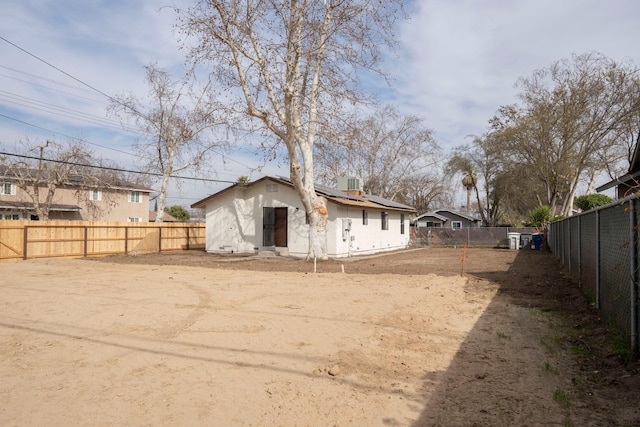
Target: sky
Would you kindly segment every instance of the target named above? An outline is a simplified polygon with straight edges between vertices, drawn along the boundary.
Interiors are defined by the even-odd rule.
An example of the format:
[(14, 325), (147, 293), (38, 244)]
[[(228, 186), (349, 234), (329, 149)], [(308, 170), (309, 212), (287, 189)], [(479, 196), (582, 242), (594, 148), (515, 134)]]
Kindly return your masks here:
[[(410, 19), (399, 23), (397, 29), (399, 45), (396, 54), (387, 58), (385, 65), (392, 79), (391, 86), (372, 85), (380, 101), (396, 105), (402, 113), (423, 117), (445, 153), (469, 141), (468, 135), (479, 135), (487, 130), (488, 121), (500, 107), (517, 101), (516, 81), (573, 54), (598, 52), (614, 60), (628, 60), (640, 65), (640, 2), (633, 0), (415, 0), (407, 3)], [(58, 0), (4, 0), (0, 21), (0, 148), (9, 151), (24, 140), (41, 141), (51, 139), (64, 142), (74, 137), (86, 141), (98, 157), (113, 159), (124, 168), (136, 169), (136, 159), (129, 149), (138, 136), (124, 131), (116, 119), (107, 115), (107, 98), (99, 92), (113, 96), (129, 92), (140, 95), (145, 94), (144, 65), (154, 62), (171, 72), (181, 73), (186, 53), (179, 49), (178, 35), (174, 30), (176, 15), (162, 0)], [(279, 163), (267, 163), (259, 170), (255, 169), (263, 163), (258, 153), (244, 150), (232, 152), (214, 165), (218, 173), (210, 179), (233, 181), (242, 174), (256, 180), (264, 175), (288, 175), (288, 167)], [(225, 187), (227, 183), (185, 181), (180, 188), (173, 185), (168, 193), (168, 203), (187, 206)]]

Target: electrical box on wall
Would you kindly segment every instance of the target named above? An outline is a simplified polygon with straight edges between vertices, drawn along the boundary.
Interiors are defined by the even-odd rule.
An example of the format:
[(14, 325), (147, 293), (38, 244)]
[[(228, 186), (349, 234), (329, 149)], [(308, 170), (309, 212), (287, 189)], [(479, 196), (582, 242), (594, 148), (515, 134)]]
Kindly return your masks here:
[(347, 241), (348, 237), (349, 239), (349, 234), (351, 230), (351, 227), (352, 223), (351, 219), (343, 219), (342, 222), (342, 237), (343, 241)]

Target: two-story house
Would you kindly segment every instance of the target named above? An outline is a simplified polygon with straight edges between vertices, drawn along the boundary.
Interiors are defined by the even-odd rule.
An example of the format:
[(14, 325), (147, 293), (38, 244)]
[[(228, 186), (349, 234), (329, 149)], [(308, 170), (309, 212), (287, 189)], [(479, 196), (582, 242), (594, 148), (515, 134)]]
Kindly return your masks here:
[(44, 179), (37, 186), (8, 169), (0, 169), (0, 220), (43, 219), (38, 217), (35, 205), (36, 201), (48, 212), (48, 219), (53, 220), (113, 221), (126, 222), (149, 222), (149, 197), (152, 190), (143, 186), (115, 179), (109, 181), (101, 180), (94, 180), (90, 183), (82, 176), (72, 175), (66, 180), (51, 190)]

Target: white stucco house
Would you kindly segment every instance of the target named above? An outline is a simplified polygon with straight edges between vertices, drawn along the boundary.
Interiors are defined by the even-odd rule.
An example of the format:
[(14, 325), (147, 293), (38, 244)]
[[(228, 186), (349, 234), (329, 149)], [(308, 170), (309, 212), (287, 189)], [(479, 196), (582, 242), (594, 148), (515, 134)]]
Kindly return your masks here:
[[(245, 253), (269, 250), (296, 257), (306, 257), (309, 251), (307, 215), (291, 182), (285, 178), (267, 176), (247, 184), (237, 183), (193, 204), (191, 208), (203, 208), (206, 213), (206, 251), (213, 253), (228, 252)], [(406, 248), (410, 242), (410, 217), (416, 213), (414, 208), (379, 197), (362, 194), (360, 182), (357, 178), (341, 180), (343, 190), (316, 185), (316, 193), (327, 200), (328, 219), (327, 226), (327, 252), (329, 257), (345, 257)]]

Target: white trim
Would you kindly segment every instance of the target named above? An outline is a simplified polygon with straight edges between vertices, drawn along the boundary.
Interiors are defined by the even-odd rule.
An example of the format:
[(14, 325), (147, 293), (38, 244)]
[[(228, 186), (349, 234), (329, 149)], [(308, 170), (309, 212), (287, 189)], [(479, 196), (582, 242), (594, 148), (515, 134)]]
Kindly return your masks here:
[(22, 219), (22, 217), (21, 213), (13, 211), (6, 211), (4, 212), (0, 212), (0, 220), (18, 220)]
[(128, 197), (128, 201), (131, 203), (142, 203), (142, 193), (139, 191), (130, 191)]
[[(9, 182), (0, 182), (0, 195), (16, 195), (16, 186), (13, 184)], [(9, 193), (5, 192), (6, 186), (8, 185), (9, 187)]]

